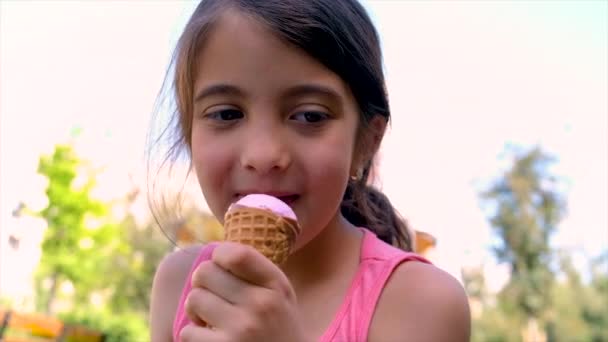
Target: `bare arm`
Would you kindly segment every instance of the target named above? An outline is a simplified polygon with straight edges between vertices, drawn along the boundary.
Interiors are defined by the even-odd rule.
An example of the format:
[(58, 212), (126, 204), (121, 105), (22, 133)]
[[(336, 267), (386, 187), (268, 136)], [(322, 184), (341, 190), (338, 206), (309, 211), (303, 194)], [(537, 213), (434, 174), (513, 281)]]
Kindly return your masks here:
[(468, 342), (470, 338), (470, 314), (467, 296), (459, 282), (447, 273), (431, 265), (417, 262), (408, 262), (398, 267), (386, 287), (379, 301), (376, 313), (373, 318), (369, 334), (369, 341), (403, 341), (428, 342), (441, 341)]
[(197, 246), (181, 250), (176, 251), (168, 255), (162, 260), (157, 269), (153, 282), (151, 295), (150, 314), (150, 326), (151, 342), (173, 342), (172, 332), (173, 324), (182, 291), (187, 279), (191, 266), (200, 252), (201, 247)]

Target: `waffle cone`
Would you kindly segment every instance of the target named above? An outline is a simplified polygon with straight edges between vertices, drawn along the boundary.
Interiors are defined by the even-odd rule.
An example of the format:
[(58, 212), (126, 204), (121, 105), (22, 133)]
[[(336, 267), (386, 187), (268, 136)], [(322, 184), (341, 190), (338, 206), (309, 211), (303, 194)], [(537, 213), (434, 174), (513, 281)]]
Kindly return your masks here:
[(262, 209), (246, 207), (241, 207), (229, 211), (224, 218), (225, 241), (239, 242), (253, 247), (277, 265), (284, 263), (292, 251), (294, 247), (297, 236), (300, 232), (299, 224), (294, 220), (276, 214), (270, 211)]

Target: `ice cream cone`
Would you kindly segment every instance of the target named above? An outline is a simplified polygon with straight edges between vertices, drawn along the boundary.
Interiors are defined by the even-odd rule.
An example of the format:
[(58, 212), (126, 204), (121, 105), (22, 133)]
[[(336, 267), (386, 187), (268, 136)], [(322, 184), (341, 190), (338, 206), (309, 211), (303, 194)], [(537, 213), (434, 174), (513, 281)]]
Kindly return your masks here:
[(284, 263), (292, 251), (294, 247), (297, 236), (300, 232), (299, 224), (293, 219), (276, 214), (269, 210), (250, 207), (237, 207), (227, 212), (224, 222), (225, 236), (225, 241), (239, 242), (253, 247), (277, 265)]

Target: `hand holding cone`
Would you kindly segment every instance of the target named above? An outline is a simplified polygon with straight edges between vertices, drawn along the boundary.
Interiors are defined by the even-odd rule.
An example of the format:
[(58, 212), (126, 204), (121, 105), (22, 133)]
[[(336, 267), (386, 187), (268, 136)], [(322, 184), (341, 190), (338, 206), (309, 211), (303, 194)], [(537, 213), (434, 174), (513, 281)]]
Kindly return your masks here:
[[(251, 246), (277, 265), (283, 264), (287, 259), (293, 250), (298, 236), (301, 231), (296, 215), (289, 206), (279, 199), (272, 196), (261, 194), (252, 194), (245, 197), (233, 204), (225, 214), (224, 223), (224, 231), (225, 241), (236, 242)], [(207, 326), (204, 322), (203, 326)]]

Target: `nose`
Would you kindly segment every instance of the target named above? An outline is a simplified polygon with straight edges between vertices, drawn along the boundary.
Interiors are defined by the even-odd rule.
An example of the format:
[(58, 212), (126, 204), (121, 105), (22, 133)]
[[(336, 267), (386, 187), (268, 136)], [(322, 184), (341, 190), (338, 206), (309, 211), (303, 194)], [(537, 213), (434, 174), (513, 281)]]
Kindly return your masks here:
[(287, 169), (291, 162), (291, 158), (286, 141), (278, 131), (263, 131), (265, 132), (252, 133), (250, 139), (245, 139), (242, 150), (241, 157), (241, 165), (247, 170), (263, 175), (273, 172), (279, 172)]

